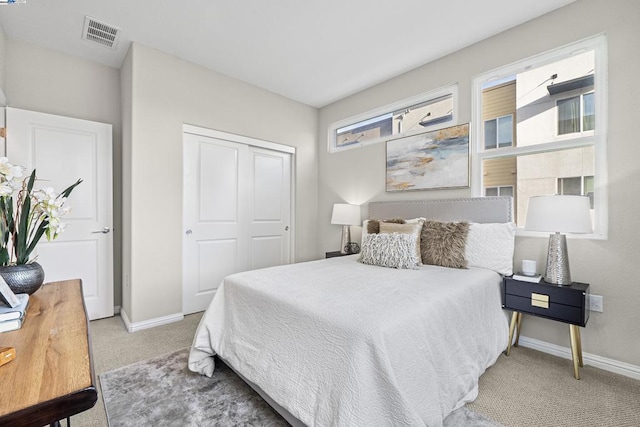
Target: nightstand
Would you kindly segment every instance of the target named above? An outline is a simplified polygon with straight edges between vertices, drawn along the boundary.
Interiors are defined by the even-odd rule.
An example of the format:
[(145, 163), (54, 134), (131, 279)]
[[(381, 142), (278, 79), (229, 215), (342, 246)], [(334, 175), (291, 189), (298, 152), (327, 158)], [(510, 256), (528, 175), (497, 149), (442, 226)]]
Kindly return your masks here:
[(351, 255), (349, 254), (343, 253), (339, 251), (334, 251), (330, 252), (326, 252), (325, 255), (326, 258), (340, 257), (342, 256)]
[(510, 277), (505, 277), (503, 285), (503, 308), (513, 311), (509, 332), (509, 342), (505, 355), (509, 355), (513, 339), (514, 332), (516, 332), (516, 338), (514, 346), (518, 345), (521, 327), (522, 314), (528, 314), (569, 324), (571, 343), (572, 356), (574, 368), (574, 377), (580, 380), (579, 367), (583, 366), (580, 332), (579, 327), (584, 327), (588, 321), (589, 313), (587, 306), (589, 290), (589, 284), (575, 282), (570, 285), (562, 286), (547, 283), (543, 281), (539, 283), (533, 283), (516, 280)]

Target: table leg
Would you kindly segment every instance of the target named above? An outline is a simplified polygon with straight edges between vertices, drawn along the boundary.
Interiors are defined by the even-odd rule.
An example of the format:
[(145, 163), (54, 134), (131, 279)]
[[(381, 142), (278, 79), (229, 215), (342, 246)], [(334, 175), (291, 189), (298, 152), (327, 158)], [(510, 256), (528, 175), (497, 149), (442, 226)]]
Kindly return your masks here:
[(575, 331), (576, 335), (578, 348), (579, 362), (579, 366), (582, 367), (584, 366), (583, 361), (582, 347), (581, 342), (581, 338), (580, 327), (576, 325), (575, 327)]
[(514, 330), (516, 326), (519, 312), (513, 311), (509, 331), (509, 335), (508, 344), (506, 352), (506, 355), (509, 356), (512, 344), (513, 338)]
[(519, 340), (521, 329), (522, 313), (518, 312), (517, 322), (516, 329), (516, 337), (514, 345), (516, 347), (518, 347), (519, 343)]
[(574, 377), (579, 380), (580, 378), (580, 374), (579, 369), (581, 365), (581, 352), (580, 333), (577, 325), (570, 324), (569, 326), (570, 330), (572, 357), (574, 369)]

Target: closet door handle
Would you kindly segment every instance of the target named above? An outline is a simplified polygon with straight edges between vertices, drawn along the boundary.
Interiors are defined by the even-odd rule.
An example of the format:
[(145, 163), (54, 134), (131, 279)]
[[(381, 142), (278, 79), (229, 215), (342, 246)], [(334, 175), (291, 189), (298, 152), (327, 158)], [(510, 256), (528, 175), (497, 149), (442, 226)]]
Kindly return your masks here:
[(100, 230), (90, 232), (93, 234), (101, 233), (104, 234), (108, 234), (110, 232), (110, 228), (108, 227), (104, 227)]

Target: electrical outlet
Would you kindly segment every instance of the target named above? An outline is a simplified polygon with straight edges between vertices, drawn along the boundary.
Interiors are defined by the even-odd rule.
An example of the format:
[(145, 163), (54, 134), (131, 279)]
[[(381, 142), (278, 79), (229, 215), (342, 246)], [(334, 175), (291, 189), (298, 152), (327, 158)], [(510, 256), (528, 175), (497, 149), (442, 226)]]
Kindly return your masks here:
[(603, 297), (599, 295), (595, 295), (591, 294), (589, 295), (588, 308), (591, 311), (599, 312), (603, 312)]

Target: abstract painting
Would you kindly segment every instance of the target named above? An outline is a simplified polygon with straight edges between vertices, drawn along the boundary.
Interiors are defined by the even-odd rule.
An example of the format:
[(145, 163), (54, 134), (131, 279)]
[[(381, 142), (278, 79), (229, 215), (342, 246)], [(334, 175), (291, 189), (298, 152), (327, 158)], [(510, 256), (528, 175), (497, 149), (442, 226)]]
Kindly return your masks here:
[(388, 141), (386, 145), (386, 192), (401, 191), (469, 187), (469, 123)]

